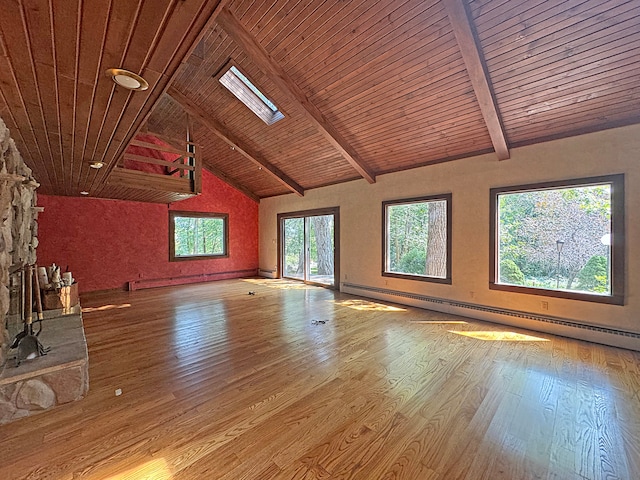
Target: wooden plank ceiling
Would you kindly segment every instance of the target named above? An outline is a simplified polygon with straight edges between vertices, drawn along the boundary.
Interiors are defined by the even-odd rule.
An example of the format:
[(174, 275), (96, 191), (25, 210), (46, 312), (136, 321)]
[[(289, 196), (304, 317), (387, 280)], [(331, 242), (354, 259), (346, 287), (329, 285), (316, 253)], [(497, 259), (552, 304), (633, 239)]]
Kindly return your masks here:
[[(640, 122), (640, 0), (392, 0), (336, 0), (4, 0), (0, 2), (0, 113), (46, 194), (77, 195), (84, 190), (94, 196), (166, 203), (181, 196), (124, 188), (109, 179), (130, 140), (140, 131), (160, 134), (166, 139), (185, 139), (189, 113), (192, 138), (200, 144), (203, 166), (255, 199), (364, 178), (372, 183), (377, 175), (455, 159), (482, 152), (496, 152), (496, 160), (508, 158), (510, 147)], [(215, 76), (230, 60), (286, 115), (284, 119), (268, 127), (220, 84)], [(131, 92), (115, 85), (103, 72), (115, 66), (141, 74), (152, 86), (145, 92)], [(90, 161), (106, 162), (101, 171), (89, 168)]]

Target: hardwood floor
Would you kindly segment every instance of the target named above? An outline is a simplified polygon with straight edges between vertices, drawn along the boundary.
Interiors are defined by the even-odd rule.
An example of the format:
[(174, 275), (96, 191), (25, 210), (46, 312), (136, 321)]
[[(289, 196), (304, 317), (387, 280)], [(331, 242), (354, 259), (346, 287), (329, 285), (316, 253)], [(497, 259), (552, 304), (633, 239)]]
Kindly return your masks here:
[(378, 303), (324, 289), (275, 280), (232, 280), (170, 288), (86, 295), (82, 298), (90, 362), (90, 392), (84, 400), (0, 427), (0, 479), (155, 479), (435, 479), (638, 479), (640, 474), (640, 354), (417, 309)]

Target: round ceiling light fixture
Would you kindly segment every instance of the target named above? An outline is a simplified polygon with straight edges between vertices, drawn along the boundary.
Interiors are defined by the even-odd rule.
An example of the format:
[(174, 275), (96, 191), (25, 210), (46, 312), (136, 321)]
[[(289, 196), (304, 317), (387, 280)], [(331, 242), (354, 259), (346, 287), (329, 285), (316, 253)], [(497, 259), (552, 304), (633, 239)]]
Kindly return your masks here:
[(111, 68), (106, 71), (106, 75), (112, 78), (113, 81), (118, 85), (130, 90), (140, 91), (147, 90), (149, 86), (148, 82), (138, 75), (127, 70), (116, 68)]
[(89, 195), (89, 192), (87, 191), (81, 191), (80, 194), (83, 195)]
[(104, 165), (104, 163), (99, 161), (94, 161), (89, 164), (90, 168), (97, 169), (101, 169)]

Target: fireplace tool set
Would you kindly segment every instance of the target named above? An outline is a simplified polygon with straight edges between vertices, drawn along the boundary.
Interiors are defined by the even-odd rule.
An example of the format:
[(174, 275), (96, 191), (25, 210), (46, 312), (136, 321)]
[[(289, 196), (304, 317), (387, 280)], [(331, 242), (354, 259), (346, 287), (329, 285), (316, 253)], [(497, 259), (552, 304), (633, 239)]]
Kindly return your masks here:
[[(34, 265), (26, 265), (23, 270), (22, 274), (23, 312), (23, 331), (19, 332), (11, 345), (11, 349), (17, 349), (15, 360), (17, 368), (22, 361), (35, 358), (39, 356), (46, 355), (49, 351), (51, 347), (44, 347), (38, 337), (42, 330), (43, 311), (41, 294), (38, 275), (33, 275), (37, 267)], [(37, 321), (40, 324), (37, 333), (34, 333), (33, 323), (34, 324), (33, 314), (34, 296), (37, 316)]]

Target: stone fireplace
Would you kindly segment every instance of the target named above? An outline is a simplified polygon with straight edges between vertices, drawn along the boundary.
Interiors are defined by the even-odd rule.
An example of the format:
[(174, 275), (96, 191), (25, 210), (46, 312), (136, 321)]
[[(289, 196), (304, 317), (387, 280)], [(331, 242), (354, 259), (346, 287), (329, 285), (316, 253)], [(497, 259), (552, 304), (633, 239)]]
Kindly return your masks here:
[(0, 118), (0, 277), (0, 317), (2, 321), (0, 349), (0, 365), (5, 364), (8, 354), (8, 348), (11, 341), (7, 328), (7, 314), (9, 310), (10, 298), (9, 292), (10, 280), (10, 272), (19, 270), (23, 265), (35, 263), (36, 259), (37, 235), (37, 198), (35, 190), (39, 185), (33, 177), (31, 170), (24, 162), (4, 122)]
[(21, 294), (24, 282), (21, 272), (24, 266), (36, 263), (37, 233), (37, 219), (38, 213), (36, 189), (39, 185), (33, 177), (31, 169), (25, 164), (4, 122), (0, 117), (0, 357), (0, 425), (54, 406), (83, 398), (88, 389), (88, 356), (79, 304), (70, 311), (46, 311), (40, 326), (43, 334), (38, 337), (43, 343), (51, 346), (51, 353), (23, 362), (18, 367), (11, 357), (15, 351), (10, 349), (11, 342), (23, 328), (23, 299)]

